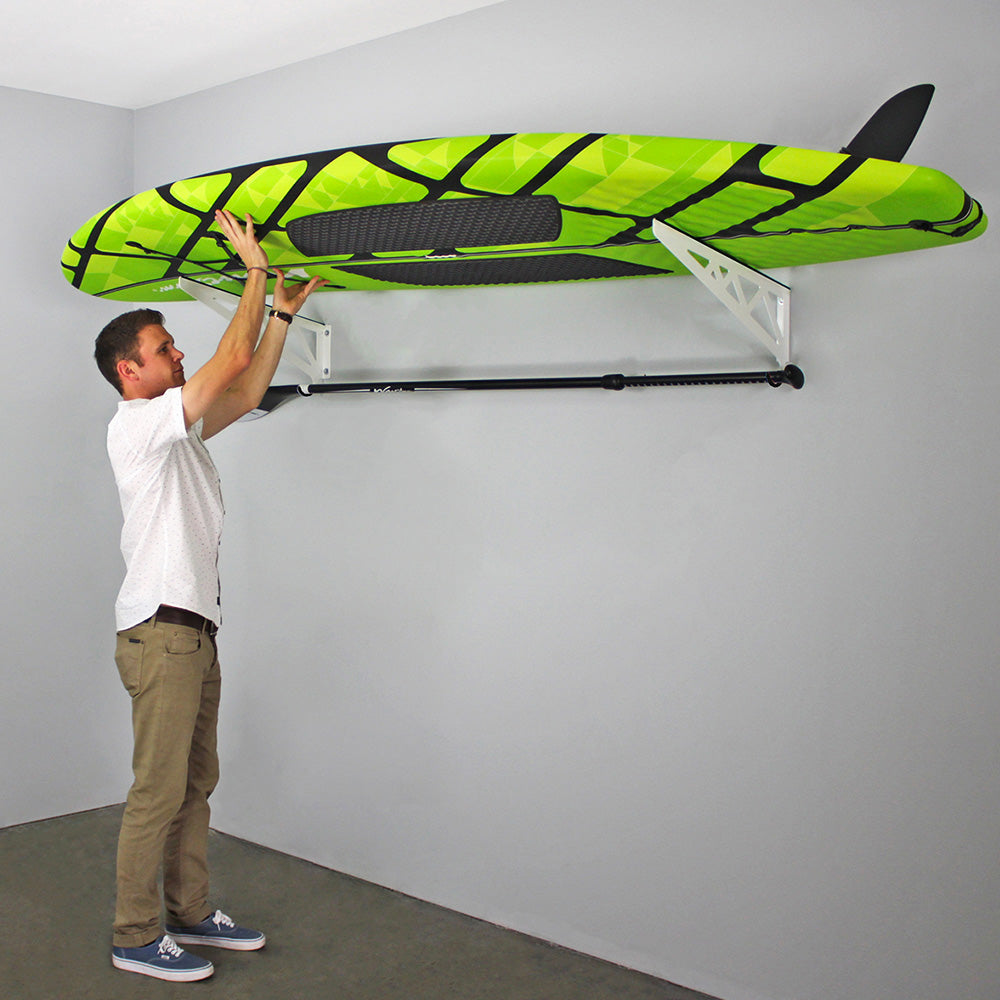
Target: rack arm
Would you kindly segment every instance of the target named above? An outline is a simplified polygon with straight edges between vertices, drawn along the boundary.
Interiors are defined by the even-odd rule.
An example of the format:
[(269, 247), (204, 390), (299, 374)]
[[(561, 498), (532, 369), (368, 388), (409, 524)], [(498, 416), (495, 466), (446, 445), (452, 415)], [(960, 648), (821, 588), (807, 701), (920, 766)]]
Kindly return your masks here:
[(789, 287), (659, 220), (654, 220), (652, 226), (654, 235), (740, 322), (775, 358), (779, 365), (788, 366), (790, 357), (790, 309), (791, 291)]
[[(298, 369), (309, 379), (317, 382), (329, 378), (331, 373), (331, 350), (332, 332), (330, 326), (297, 314), (289, 326), (289, 333), (293, 335), (293, 342), (288, 347), (286, 360)], [(232, 317), (239, 301), (239, 296), (206, 283), (180, 276), (178, 284), (180, 289), (227, 319)]]

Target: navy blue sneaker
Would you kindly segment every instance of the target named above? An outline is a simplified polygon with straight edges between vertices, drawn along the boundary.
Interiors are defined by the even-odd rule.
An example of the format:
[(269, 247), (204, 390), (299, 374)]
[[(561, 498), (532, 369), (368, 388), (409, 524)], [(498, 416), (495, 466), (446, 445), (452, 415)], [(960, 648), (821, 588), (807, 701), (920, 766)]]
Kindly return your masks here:
[(163, 935), (149, 945), (135, 948), (112, 947), (112, 962), (114, 967), (160, 979), (178, 982), (196, 981), (208, 978), (214, 973), (214, 967), (211, 962), (183, 951), (169, 935)]
[(167, 930), (176, 941), (182, 944), (210, 946), (233, 950), (257, 950), (264, 947), (266, 939), (263, 933), (238, 926), (235, 922), (219, 909), (214, 914), (195, 926), (185, 927), (167, 925)]

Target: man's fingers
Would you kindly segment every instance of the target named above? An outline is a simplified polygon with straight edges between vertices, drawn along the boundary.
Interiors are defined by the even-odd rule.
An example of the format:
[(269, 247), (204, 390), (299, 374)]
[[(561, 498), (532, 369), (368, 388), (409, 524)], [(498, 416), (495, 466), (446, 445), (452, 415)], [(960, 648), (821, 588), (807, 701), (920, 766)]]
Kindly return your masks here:
[(296, 294), (307, 298), (316, 288), (329, 283), (327, 279), (314, 276), (307, 282), (300, 283), (294, 287)]
[(328, 283), (327, 279), (318, 277), (313, 277), (306, 283), (301, 283), (288, 290), (293, 292), (294, 300), (300, 305), (304, 302), (315, 289)]
[(241, 237), (244, 236), (244, 231), (233, 215), (227, 210), (217, 210), (215, 214), (216, 221), (228, 240), (235, 248)]
[(217, 223), (232, 243), (233, 238), (246, 237), (253, 239), (255, 234), (253, 220), (249, 212), (245, 216), (245, 228), (228, 209), (216, 209), (215, 216)]
[(228, 209), (216, 209), (215, 214), (215, 221), (235, 252), (247, 267), (259, 267), (266, 268), (268, 264), (266, 253), (260, 245), (255, 235), (253, 218), (248, 212), (245, 216), (245, 228)]

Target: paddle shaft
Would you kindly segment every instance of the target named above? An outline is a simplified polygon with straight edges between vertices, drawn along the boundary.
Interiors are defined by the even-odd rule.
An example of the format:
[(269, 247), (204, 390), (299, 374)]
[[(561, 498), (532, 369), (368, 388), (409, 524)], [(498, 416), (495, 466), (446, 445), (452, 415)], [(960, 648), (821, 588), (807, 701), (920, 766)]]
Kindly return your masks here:
[(804, 384), (804, 375), (797, 366), (789, 365), (782, 370), (732, 373), (646, 375), (626, 376), (619, 373), (596, 376), (540, 377), (536, 378), (366, 381), (342, 383), (318, 383), (306, 386), (287, 385), (270, 387), (268, 391), (274, 398), (295, 394), (308, 395), (324, 393), (458, 390), (498, 390), (576, 388), (598, 388), (617, 391), (627, 388), (762, 383), (777, 387), (788, 385), (799, 390)]

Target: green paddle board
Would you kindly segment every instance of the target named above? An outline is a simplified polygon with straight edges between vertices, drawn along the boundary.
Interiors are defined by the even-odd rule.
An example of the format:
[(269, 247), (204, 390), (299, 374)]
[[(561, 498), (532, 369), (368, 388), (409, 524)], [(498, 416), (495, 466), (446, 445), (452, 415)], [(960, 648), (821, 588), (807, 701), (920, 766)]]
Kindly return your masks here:
[(271, 263), (293, 275), (319, 275), (330, 282), (326, 289), (375, 290), (527, 283), (688, 273), (651, 232), (655, 218), (761, 271), (943, 246), (979, 237), (988, 225), (982, 207), (945, 173), (870, 154), (884, 148), (859, 136), (841, 153), (741, 142), (615, 134), (529, 133), (427, 139), (315, 152), (236, 167), (165, 184), (121, 201), (92, 217), (69, 240), (61, 260), (66, 279), (86, 293), (117, 300), (148, 302), (188, 299), (177, 280), (185, 276), (239, 294), (244, 271), (214, 224), (214, 210), (226, 207), (241, 219), (249, 212)]

